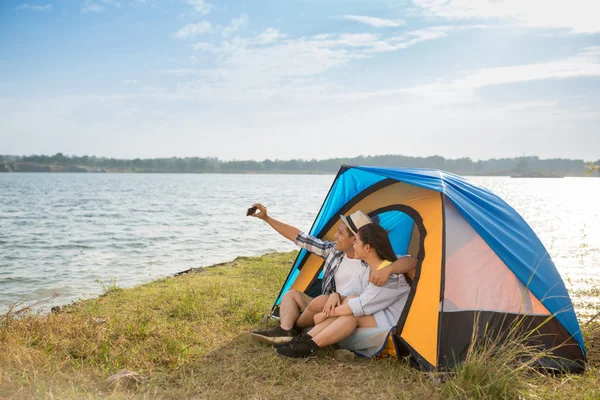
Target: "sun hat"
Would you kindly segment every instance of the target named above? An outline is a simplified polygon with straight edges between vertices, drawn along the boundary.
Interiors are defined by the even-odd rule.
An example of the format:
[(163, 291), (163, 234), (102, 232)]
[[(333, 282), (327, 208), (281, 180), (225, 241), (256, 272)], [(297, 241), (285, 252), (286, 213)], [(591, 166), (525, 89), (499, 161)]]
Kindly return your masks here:
[(348, 216), (340, 215), (342, 220), (351, 232), (356, 235), (358, 230), (362, 227), (373, 222), (366, 214), (359, 210)]

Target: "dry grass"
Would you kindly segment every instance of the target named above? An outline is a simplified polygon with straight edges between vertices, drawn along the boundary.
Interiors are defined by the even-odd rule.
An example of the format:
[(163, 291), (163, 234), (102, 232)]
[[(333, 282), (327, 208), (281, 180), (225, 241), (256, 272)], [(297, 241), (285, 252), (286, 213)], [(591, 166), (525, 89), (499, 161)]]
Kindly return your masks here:
[[(410, 368), (401, 360), (362, 360), (344, 363), (333, 360), (331, 349), (322, 352), (317, 359), (308, 362), (279, 358), (271, 349), (252, 342), (246, 332), (261, 324), (263, 313), (268, 312), (287, 274), (295, 252), (251, 258), (240, 258), (229, 264), (208, 269), (203, 273), (165, 279), (131, 289), (109, 290), (105, 296), (81, 302), (58, 314), (42, 315), (30, 314), (7, 320), (0, 329), (0, 399), (85, 399), (108, 398), (170, 399), (191, 398), (205, 399), (226, 398), (274, 399), (285, 398), (332, 399), (373, 398), (432, 399), (455, 398), (530, 398), (535, 399), (600, 398), (600, 327), (593, 323), (585, 331), (590, 359), (590, 369), (585, 375), (542, 376), (527, 370), (514, 372), (515, 364), (506, 360), (493, 363), (488, 359), (474, 356), (454, 373), (423, 373)], [(138, 372), (146, 379), (132, 391), (110, 391), (102, 384), (108, 376), (124, 368)], [(501, 381), (509, 370), (510, 380)]]

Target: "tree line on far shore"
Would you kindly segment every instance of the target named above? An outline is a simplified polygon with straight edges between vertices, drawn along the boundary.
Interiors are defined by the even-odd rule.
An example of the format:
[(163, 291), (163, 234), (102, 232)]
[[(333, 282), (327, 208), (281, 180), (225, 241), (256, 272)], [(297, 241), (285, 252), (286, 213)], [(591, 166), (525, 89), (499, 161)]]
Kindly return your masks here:
[(121, 159), (91, 156), (70, 156), (58, 153), (51, 156), (45, 155), (13, 156), (0, 154), (0, 172), (129, 172), (152, 173), (324, 173), (336, 173), (342, 164), (353, 165), (366, 165), (388, 167), (434, 168), (463, 175), (584, 176), (587, 170), (598, 176), (598, 172), (594, 167), (600, 164), (600, 160), (595, 162), (573, 159), (541, 159), (536, 156), (482, 160), (475, 161), (470, 158), (447, 159), (441, 156), (415, 157), (399, 155), (362, 156), (351, 158), (334, 158), (322, 160), (306, 160), (296, 159), (290, 160), (236, 161), (224, 161), (214, 157), (181, 157), (139, 159)]

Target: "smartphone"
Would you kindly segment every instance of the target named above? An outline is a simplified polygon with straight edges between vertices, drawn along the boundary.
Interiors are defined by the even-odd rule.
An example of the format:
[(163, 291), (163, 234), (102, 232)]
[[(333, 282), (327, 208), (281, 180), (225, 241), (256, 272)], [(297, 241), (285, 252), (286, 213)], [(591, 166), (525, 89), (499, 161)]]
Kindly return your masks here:
[(257, 212), (257, 207), (253, 207), (255, 206), (251, 207), (247, 210), (247, 214), (245, 215), (249, 216), (255, 214), (256, 210)]

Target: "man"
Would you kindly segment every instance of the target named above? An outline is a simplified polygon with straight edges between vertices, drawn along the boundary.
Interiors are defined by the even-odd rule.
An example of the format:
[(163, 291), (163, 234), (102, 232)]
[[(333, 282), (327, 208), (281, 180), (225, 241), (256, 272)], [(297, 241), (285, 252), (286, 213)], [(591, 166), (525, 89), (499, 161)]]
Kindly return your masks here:
[[(342, 291), (354, 281), (364, 267), (362, 261), (354, 259), (354, 251), (353, 246), (356, 233), (362, 226), (372, 222), (370, 218), (360, 210), (348, 216), (341, 216), (342, 220), (335, 235), (335, 242), (327, 242), (309, 235), (292, 226), (288, 225), (269, 216), (266, 207), (261, 204), (254, 204), (258, 212), (251, 215), (264, 221), (284, 237), (310, 252), (325, 259), (323, 269), (322, 294), (314, 299), (304, 293), (294, 290), (290, 290), (283, 296), (280, 306), (280, 325), (263, 330), (254, 331), (250, 334), (257, 340), (264, 343), (275, 344), (287, 342), (300, 333), (301, 329), (314, 326), (314, 315), (322, 311), (329, 312), (341, 304), (340, 296), (337, 291)], [(391, 274), (400, 274), (413, 270), (416, 265), (416, 259), (411, 257), (404, 257), (384, 268), (371, 278), (372, 283), (379, 286), (383, 285)]]

